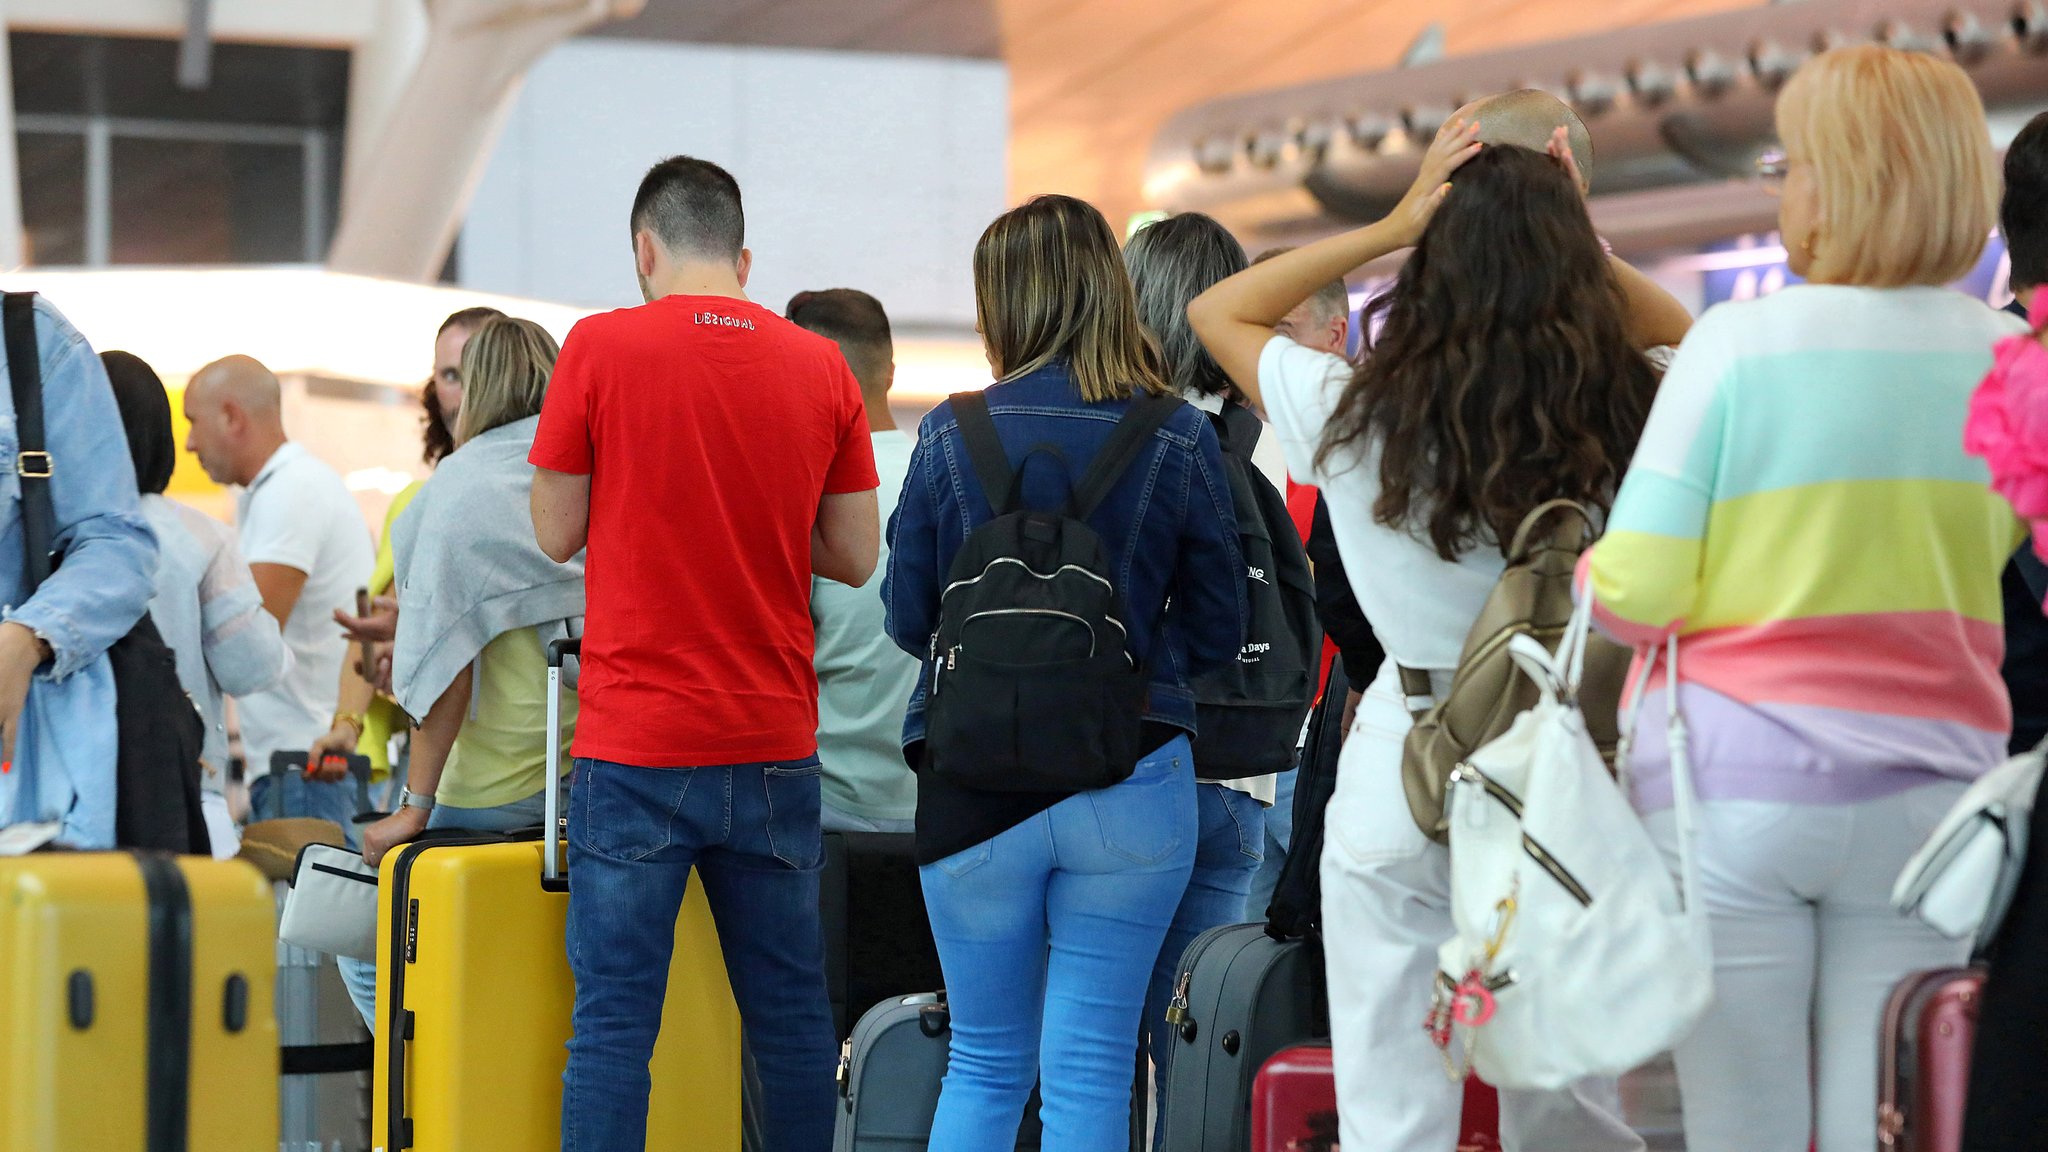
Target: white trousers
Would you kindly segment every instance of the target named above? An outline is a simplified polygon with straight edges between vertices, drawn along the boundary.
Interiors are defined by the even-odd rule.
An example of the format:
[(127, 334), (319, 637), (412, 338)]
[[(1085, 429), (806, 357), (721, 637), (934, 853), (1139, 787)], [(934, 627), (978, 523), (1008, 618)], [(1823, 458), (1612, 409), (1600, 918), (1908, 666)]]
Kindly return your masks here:
[[(1876, 1147), (1878, 1052), (1883, 1005), (1892, 988), (1912, 972), (1963, 963), (1970, 948), (1892, 910), (1889, 898), (1895, 878), (1965, 787), (1942, 781), (1860, 805), (1829, 805), (1716, 800), (1702, 805), (1698, 850), (1715, 951), (1716, 998), (1695, 1033), (1675, 1051), (1688, 1152), (1799, 1152), (1816, 1140), (1818, 1152), (1867, 1152)], [(1669, 811), (1651, 815), (1648, 828), (1667, 858), (1675, 858), (1675, 822)]]
[[(1449, 907), (1449, 858), (1447, 849), (1427, 839), (1415, 825), (1405, 799), (1400, 772), (1402, 742), (1410, 725), (1390, 661), (1362, 701), (1342, 753), (1339, 783), (1327, 812), (1325, 849), (1320, 868), (1341, 1145), (1345, 1152), (1452, 1152), (1457, 1142), (1464, 1088), (1447, 1077), (1441, 1055), (1424, 1031), (1424, 1021), (1432, 1002), (1438, 947), (1455, 934)], [(1639, 1152), (1645, 1144), (1620, 1118), (1619, 1096), (1613, 1080), (1583, 1081), (1568, 1093), (1502, 1092), (1502, 1139), (1507, 1152)]]

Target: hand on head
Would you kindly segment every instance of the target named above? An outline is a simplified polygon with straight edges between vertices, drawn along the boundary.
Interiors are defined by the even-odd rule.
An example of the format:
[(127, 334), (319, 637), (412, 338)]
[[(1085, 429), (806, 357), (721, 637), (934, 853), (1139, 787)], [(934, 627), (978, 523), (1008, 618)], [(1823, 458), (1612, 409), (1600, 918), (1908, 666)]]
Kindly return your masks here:
[(1413, 185), (1389, 217), (1399, 228), (1405, 241), (1411, 245), (1419, 241), (1428, 224), (1451, 190), (1450, 179), (1457, 170), (1479, 154), (1482, 149), (1479, 122), (1455, 117), (1440, 130), (1424, 157), (1420, 171)]

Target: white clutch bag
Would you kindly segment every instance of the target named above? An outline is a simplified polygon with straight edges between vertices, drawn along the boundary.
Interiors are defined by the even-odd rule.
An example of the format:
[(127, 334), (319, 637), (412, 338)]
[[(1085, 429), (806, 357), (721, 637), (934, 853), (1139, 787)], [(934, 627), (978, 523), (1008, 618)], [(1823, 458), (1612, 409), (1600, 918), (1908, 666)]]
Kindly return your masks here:
[(2048, 745), (2012, 758), (1974, 783), (1944, 818), (1923, 847), (1911, 859), (1895, 884), (1892, 900), (1899, 912), (1916, 916), (1946, 936), (1958, 939), (1972, 936), (1980, 953), (1996, 934), (2013, 899), (2028, 846), (2028, 827), (2048, 756)]
[(306, 845), (298, 854), (279, 926), (279, 938), (289, 945), (367, 961), (375, 959), (378, 906), (378, 872), (366, 865), (361, 855), (338, 847), (318, 843)]

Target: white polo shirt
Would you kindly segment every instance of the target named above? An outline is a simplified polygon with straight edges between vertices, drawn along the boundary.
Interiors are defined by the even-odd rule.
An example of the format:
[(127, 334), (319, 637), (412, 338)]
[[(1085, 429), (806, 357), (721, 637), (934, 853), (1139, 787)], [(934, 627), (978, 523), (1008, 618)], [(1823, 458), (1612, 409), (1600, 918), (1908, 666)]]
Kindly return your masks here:
[(307, 573), (307, 581), (281, 632), (295, 662), (285, 678), (271, 690), (239, 699), (238, 707), (249, 780), (267, 774), (274, 751), (301, 751), (329, 729), (337, 700), (341, 670), (350, 646), (332, 616), (335, 609), (355, 610), (355, 591), (367, 583), (374, 564), (374, 548), (360, 509), (336, 472), (297, 444), (288, 442), (277, 450), (238, 499), (238, 517), (243, 555), (250, 564), (277, 564)]

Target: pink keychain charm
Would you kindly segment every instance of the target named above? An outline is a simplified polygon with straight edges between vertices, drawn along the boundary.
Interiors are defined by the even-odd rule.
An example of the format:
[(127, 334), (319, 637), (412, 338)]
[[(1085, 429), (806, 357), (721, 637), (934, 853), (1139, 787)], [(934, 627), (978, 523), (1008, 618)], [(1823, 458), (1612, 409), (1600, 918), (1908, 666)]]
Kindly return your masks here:
[(1469, 1028), (1478, 1028), (1488, 1023), (1496, 1012), (1496, 1001), (1493, 993), (1487, 986), (1479, 969), (1473, 969), (1457, 987), (1452, 1000), (1451, 1014), (1456, 1023)]

